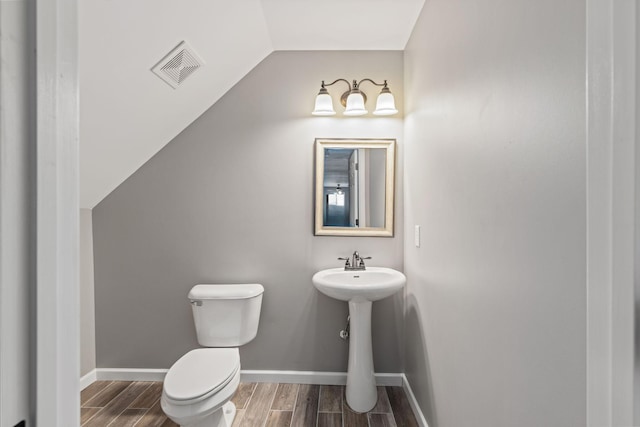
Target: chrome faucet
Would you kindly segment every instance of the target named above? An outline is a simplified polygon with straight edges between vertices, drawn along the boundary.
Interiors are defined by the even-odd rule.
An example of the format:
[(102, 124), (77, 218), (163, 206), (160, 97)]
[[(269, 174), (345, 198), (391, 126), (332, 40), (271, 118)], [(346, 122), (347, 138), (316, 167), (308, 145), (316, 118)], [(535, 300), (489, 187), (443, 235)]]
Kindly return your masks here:
[(361, 257), (358, 251), (354, 251), (351, 258), (347, 257), (339, 257), (338, 260), (344, 260), (345, 262), (344, 268), (346, 271), (361, 270), (365, 270), (366, 268), (364, 261), (365, 260), (371, 259), (371, 257)]

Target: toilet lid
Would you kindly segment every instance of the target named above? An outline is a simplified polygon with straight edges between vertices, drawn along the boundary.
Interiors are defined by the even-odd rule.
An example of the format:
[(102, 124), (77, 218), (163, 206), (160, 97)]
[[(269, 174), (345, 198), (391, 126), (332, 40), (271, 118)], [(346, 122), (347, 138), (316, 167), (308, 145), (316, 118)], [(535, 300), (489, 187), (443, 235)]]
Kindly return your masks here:
[(166, 375), (163, 388), (166, 395), (171, 399), (179, 401), (192, 400), (207, 394), (215, 393), (229, 383), (240, 367), (239, 353), (237, 348), (203, 348), (190, 351), (175, 362)]

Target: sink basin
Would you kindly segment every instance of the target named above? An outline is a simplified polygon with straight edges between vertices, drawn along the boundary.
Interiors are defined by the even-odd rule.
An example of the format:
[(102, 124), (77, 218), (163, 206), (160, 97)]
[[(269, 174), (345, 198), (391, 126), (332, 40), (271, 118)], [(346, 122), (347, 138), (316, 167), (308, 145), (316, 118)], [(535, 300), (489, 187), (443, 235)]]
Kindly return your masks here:
[(353, 411), (362, 413), (370, 411), (376, 405), (377, 395), (372, 352), (371, 323), (371, 312), (373, 302), (387, 297), (397, 292), (403, 288), (407, 280), (403, 273), (389, 268), (379, 267), (367, 267), (366, 270), (346, 270), (342, 268), (327, 269), (317, 272), (312, 278), (312, 282), (317, 289), (328, 296), (339, 300), (348, 301), (350, 317), (349, 354), (346, 390), (345, 394), (347, 403)]
[(356, 270), (348, 271), (343, 268), (335, 268), (323, 270), (316, 273), (312, 278), (312, 282), (317, 289), (326, 295), (339, 300), (359, 302), (364, 301), (375, 301), (388, 297), (403, 288), (406, 282), (406, 278), (404, 274), (400, 272), (389, 268), (381, 267), (367, 267), (366, 270), (358, 271)]

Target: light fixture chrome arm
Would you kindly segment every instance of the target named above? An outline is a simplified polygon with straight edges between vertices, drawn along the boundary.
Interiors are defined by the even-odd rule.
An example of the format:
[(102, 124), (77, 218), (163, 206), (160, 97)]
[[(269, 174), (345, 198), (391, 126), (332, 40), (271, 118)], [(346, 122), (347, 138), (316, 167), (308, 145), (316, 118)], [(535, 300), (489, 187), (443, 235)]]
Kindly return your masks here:
[[(335, 84), (340, 81), (346, 82), (345, 83), (349, 86), (347, 87), (351, 88), (351, 83), (345, 79), (339, 78), (328, 84), (325, 84), (325, 83), (324, 79), (321, 84), (321, 88), (328, 87), (326, 86), (331, 86)], [(355, 84), (355, 81), (354, 82)]]
[(375, 85), (376, 86), (380, 86), (387, 87), (387, 80), (384, 80), (384, 83), (378, 83), (369, 78), (364, 78), (357, 83), (357, 85), (355, 85), (355, 81), (354, 80), (354, 85), (359, 88), (359, 87), (363, 82), (367, 81)]

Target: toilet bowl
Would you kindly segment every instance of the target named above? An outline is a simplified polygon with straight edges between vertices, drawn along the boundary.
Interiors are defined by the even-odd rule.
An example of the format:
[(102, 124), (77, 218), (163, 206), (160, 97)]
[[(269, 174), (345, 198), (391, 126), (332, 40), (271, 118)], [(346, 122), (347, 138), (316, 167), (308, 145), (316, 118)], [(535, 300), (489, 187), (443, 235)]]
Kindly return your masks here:
[(165, 378), (161, 400), (161, 406), (166, 415), (181, 426), (187, 427), (230, 427), (235, 415), (235, 406), (230, 400), (237, 388), (240, 380), (240, 362), (238, 348), (203, 348), (190, 351), (178, 360), (170, 369)]
[(182, 427), (231, 427), (236, 411), (234, 404), (230, 401), (239, 384), (240, 378), (240, 360), (238, 346), (252, 340), (257, 332), (263, 289), (262, 285), (197, 285), (189, 293), (199, 343), (208, 347), (191, 350), (172, 365), (164, 380), (161, 402), (162, 409), (168, 417)]

